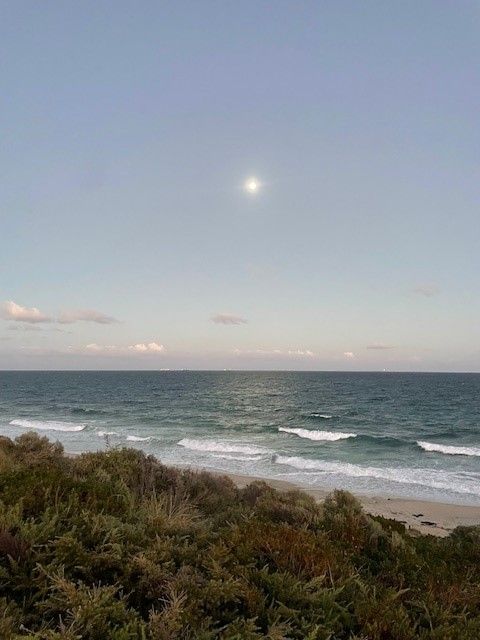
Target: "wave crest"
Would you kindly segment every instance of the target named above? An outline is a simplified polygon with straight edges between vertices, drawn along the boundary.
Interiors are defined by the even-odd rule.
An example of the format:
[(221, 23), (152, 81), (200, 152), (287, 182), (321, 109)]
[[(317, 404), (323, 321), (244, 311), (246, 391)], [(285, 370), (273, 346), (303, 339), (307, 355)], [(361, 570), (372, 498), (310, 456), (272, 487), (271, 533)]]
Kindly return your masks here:
[(86, 427), (86, 425), (59, 421), (44, 421), (20, 419), (15, 419), (10, 422), (10, 425), (33, 430), (49, 430), (67, 432), (76, 432), (83, 431)]
[(221, 454), (212, 454), (212, 457), (217, 458), (229, 460), (244, 461), (258, 461), (258, 455), (249, 455)]
[(277, 456), (274, 461), (275, 463), (289, 466), (299, 470), (357, 478), (371, 478), (385, 480), (397, 483), (411, 485), (419, 485), (437, 489), (449, 490), (457, 493), (478, 494), (480, 490), (480, 478), (468, 477), (454, 473), (436, 470), (394, 467), (365, 467), (353, 464), (310, 459), (293, 456)]
[(140, 442), (148, 441), (154, 438), (152, 437), (154, 436), (145, 436), (145, 437), (133, 435), (128, 435), (126, 438), (127, 441)]
[(345, 439), (354, 438), (358, 435), (353, 433), (348, 433), (314, 430), (310, 430), (299, 428), (294, 428), (280, 427), (278, 431), (295, 435), (301, 438), (304, 438), (315, 441), (335, 441)]
[(424, 441), (417, 441), (417, 445), (423, 449), (428, 452), (433, 452), (440, 453), (448, 455), (480, 456), (480, 448), (476, 447), (470, 447), (447, 445), (443, 445), (436, 443), (432, 443)]
[(267, 453), (265, 449), (249, 445), (242, 445), (234, 443), (212, 441), (210, 440), (200, 440), (184, 438), (177, 443), (179, 445), (188, 449), (205, 452), (224, 453), (237, 453), (249, 455), (261, 455)]

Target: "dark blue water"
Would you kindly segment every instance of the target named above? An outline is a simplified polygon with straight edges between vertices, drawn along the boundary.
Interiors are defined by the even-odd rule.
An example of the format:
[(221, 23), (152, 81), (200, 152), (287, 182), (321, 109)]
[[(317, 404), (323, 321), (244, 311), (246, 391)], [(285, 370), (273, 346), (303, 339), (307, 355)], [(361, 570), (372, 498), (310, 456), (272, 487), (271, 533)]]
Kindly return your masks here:
[(107, 438), (110, 446), (132, 446), (144, 449), (168, 463), (198, 466), (257, 476), (281, 478), (309, 487), (343, 487), (361, 493), (404, 496), (480, 505), (480, 374), (310, 373), (286, 372), (0, 372), (0, 431), (13, 438), (30, 429), (61, 441), (69, 452), (102, 449)]

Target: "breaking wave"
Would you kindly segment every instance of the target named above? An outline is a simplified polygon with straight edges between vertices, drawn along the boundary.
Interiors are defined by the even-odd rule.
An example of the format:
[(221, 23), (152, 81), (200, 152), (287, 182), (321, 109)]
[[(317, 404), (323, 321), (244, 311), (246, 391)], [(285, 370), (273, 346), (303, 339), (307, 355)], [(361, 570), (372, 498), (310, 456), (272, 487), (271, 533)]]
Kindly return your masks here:
[(459, 493), (478, 494), (480, 490), (480, 478), (459, 474), (437, 470), (410, 468), (388, 467), (384, 468), (355, 465), (355, 464), (308, 459), (294, 456), (278, 456), (273, 460), (277, 464), (286, 465), (302, 471), (309, 471), (326, 474), (339, 475), (354, 478), (371, 478), (411, 485), (419, 485), (437, 489), (447, 490)]
[(230, 460), (243, 461), (258, 461), (258, 455), (244, 455), (224, 454), (212, 454), (212, 457), (217, 458)]
[(250, 455), (261, 455), (267, 453), (267, 451), (258, 447), (247, 445), (242, 445), (234, 443), (220, 442), (208, 440), (200, 440), (184, 438), (177, 443), (179, 445), (188, 449), (205, 452), (224, 453), (236, 453)]
[(128, 435), (126, 438), (127, 441), (140, 442), (148, 441), (154, 438), (152, 437), (154, 436), (148, 436), (144, 437), (133, 435)]
[(417, 445), (423, 449), (428, 452), (433, 452), (440, 453), (448, 455), (480, 456), (480, 447), (469, 447), (448, 445), (444, 445), (422, 441), (417, 441)]
[(10, 425), (33, 430), (49, 430), (65, 432), (78, 432), (82, 431), (86, 428), (86, 424), (77, 424), (68, 422), (56, 421), (44, 421), (20, 419), (15, 419), (10, 422)]
[(299, 428), (294, 428), (280, 427), (278, 431), (295, 435), (301, 438), (304, 438), (315, 441), (334, 441), (352, 438), (358, 437), (353, 433), (348, 433), (314, 430), (310, 430)]

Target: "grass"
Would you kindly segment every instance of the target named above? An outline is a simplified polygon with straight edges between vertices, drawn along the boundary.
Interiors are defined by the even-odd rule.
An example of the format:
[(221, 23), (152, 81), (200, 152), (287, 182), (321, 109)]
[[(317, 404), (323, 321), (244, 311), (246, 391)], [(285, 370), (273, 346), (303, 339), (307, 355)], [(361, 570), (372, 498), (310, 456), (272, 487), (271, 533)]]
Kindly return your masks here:
[(299, 639), (316, 640), (411, 640), (478, 640), (480, 636), (480, 528), (459, 527), (447, 538), (411, 537), (399, 523), (368, 516), (350, 493), (336, 491), (320, 506), (302, 491), (279, 492), (260, 481), (239, 490), (230, 479), (199, 472), (174, 470), (138, 450), (124, 449), (65, 458), (61, 445), (28, 433), (13, 441), (0, 437), (0, 639), (5, 640), (211, 640)]

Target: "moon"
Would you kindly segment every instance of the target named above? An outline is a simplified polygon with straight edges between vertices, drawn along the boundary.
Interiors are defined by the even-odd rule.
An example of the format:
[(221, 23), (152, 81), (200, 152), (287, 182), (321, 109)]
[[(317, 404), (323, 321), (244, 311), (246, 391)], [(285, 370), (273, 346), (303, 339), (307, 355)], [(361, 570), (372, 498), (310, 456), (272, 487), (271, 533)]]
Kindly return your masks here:
[(253, 177), (249, 177), (246, 181), (244, 185), (244, 189), (250, 194), (254, 194), (258, 192), (260, 187), (260, 183), (257, 178)]

